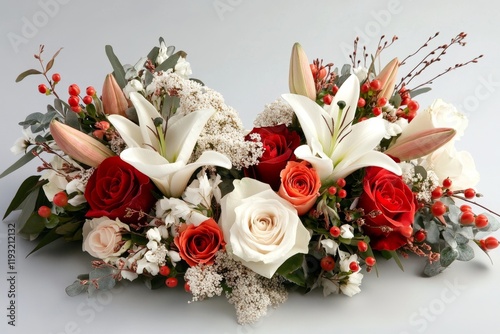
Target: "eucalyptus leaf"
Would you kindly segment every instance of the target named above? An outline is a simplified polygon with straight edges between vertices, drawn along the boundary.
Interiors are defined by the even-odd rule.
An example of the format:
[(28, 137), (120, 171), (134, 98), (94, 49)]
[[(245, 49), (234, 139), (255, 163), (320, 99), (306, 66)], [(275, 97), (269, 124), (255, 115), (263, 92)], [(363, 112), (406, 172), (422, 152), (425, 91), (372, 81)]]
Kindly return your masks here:
[(457, 250), (448, 246), (441, 251), (440, 258), (440, 262), (441, 266), (446, 267), (448, 267), (452, 262), (458, 258), (459, 254)]
[(419, 165), (418, 165), (414, 167), (414, 171), (415, 175), (420, 175), (424, 181), (427, 177), (427, 170), (423, 167)]
[(45, 70), (45, 72), (48, 72), (53, 66), (55, 59), (58, 55), (62, 49), (63, 48), (60, 48), (47, 63)]
[(458, 254), (457, 260), (462, 261), (469, 261), (473, 259), (475, 255), (473, 248), (468, 244), (459, 244), (457, 248)]
[(431, 90), (431, 88), (429, 87), (424, 87), (419, 89), (413, 90), (411, 90), (411, 96), (412, 98), (416, 97), (416, 96), (427, 92)]
[(443, 271), (444, 271), (445, 267), (441, 266), (440, 261), (436, 261), (431, 263), (429, 262), (428, 261), (425, 267), (423, 272), (426, 276), (431, 277), (435, 276), (439, 274)]
[(459, 244), (462, 244), (467, 243), (474, 238), (473, 228), (470, 226), (462, 226), (460, 230), (456, 235), (456, 239)]
[(123, 67), (121, 63), (115, 54), (112, 47), (110, 45), (106, 45), (105, 47), (105, 51), (108, 58), (112, 66), (114, 71), (113, 73), (116, 80), (118, 84), (122, 89), (126, 86), (127, 82), (125, 78), (125, 72)]
[(178, 52), (174, 54), (168, 58), (161, 64), (155, 68), (155, 71), (158, 72), (162, 71), (166, 71), (169, 69), (173, 69), (177, 63), (178, 59), (181, 57), (185, 57), (186, 53), (183, 51), (178, 51)]
[(66, 286), (65, 292), (66, 292), (68, 296), (73, 297), (78, 295), (88, 290), (88, 285), (84, 284), (82, 284), (80, 280), (75, 280), (74, 283), (67, 287)]
[(428, 221), (424, 222), (425, 229), (427, 233), (427, 237), (426, 238), (427, 242), (432, 243), (430, 244), (435, 244), (439, 243), (440, 237), (440, 232), (438, 227), (435, 222), (431, 220), (432, 221)]
[(147, 57), (150, 61), (154, 63), (158, 55), (159, 51), (159, 47), (155, 46), (148, 54)]
[(344, 64), (342, 67), (341, 71), (341, 75), (343, 76), (345, 75), (349, 75), (351, 70), (351, 65), (347, 64)]
[(23, 80), (26, 77), (30, 75), (36, 75), (41, 74), (43, 73), (38, 70), (34, 69), (31, 69), (27, 70), (18, 75), (18, 76), (15, 81), (15, 82), (19, 82)]
[(64, 123), (69, 126), (78, 130), (81, 130), (81, 125), (80, 127), (79, 119), (76, 113), (72, 112), (67, 112), (65, 118)]
[(443, 231), (442, 235), (445, 241), (448, 245), (450, 247), (454, 249), (457, 248), (458, 244), (456, 240), (455, 239), (455, 235), (448, 229), (444, 231)]

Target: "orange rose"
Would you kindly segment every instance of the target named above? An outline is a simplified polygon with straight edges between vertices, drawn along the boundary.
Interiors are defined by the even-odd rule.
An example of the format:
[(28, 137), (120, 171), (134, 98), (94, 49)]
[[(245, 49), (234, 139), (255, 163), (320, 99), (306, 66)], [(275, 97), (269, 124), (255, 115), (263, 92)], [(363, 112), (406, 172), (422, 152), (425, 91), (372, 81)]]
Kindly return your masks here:
[(299, 215), (302, 215), (309, 211), (313, 206), (319, 194), (319, 190), (321, 186), (320, 178), (315, 169), (311, 168), (308, 162), (304, 161), (300, 162), (289, 161), (284, 169), (280, 172), (281, 183), (278, 194), (292, 204), (296, 209)]
[(215, 254), (219, 249), (225, 245), (223, 235), (217, 223), (211, 217), (199, 225), (189, 224), (183, 229), (179, 233), (174, 239), (175, 244), (179, 250), (180, 257), (187, 262), (189, 266), (195, 266), (199, 264), (209, 265), (213, 264)]

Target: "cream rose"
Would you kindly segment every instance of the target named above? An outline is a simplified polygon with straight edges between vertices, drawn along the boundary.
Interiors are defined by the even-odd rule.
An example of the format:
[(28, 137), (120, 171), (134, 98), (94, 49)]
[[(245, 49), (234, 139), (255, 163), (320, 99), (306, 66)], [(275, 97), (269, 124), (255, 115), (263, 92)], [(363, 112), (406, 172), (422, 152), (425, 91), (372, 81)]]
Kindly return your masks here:
[(95, 257), (101, 259), (105, 259), (114, 256), (119, 256), (129, 247), (131, 243), (130, 241), (122, 243), (122, 235), (120, 229), (124, 229), (130, 231), (129, 226), (119, 221), (119, 219), (113, 220), (106, 217), (102, 217), (86, 221), (83, 227), (83, 250)]
[(426, 109), (417, 113), (416, 117), (404, 129), (398, 140), (402, 139), (409, 135), (425, 130), (437, 128), (452, 128), (456, 130), (456, 134), (454, 139), (459, 139), (463, 134), (468, 124), (468, 120), (465, 115), (457, 110), (453, 105), (446, 103), (442, 99), (437, 99)]
[(298, 253), (307, 253), (310, 236), (308, 231), (302, 224), (294, 207), (275, 193), (268, 184), (249, 178), (234, 181), (234, 190), (221, 199), (222, 212), (220, 222), (226, 243), (226, 249), (232, 257), (250, 269), (264, 277), (271, 278), (279, 267), (289, 258)]

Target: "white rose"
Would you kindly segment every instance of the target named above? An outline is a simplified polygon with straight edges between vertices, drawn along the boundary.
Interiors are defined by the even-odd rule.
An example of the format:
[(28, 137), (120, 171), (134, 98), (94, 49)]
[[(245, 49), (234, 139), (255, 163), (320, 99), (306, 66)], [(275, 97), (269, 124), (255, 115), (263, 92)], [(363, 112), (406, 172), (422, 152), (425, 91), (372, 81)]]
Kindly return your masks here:
[(412, 120), (404, 130), (398, 140), (402, 139), (409, 135), (425, 130), (437, 128), (452, 128), (456, 130), (456, 134), (454, 139), (459, 139), (463, 134), (468, 124), (468, 120), (465, 115), (457, 110), (453, 105), (446, 103), (440, 99), (436, 99), (429, 108), (417, 113), (416, 117)]
[(104, 259), (114, 256), (119, 256), (130, 246), (131, 242), (129, 241), (121, 245), (122, 235), (119, 229), (123, 229), (130, 231), (129, 226), (119, 221), (119, 219), (113, 220), (106, 217), (102, 217), (86, 221), (83, 227), (83, 251), (87, 252), (91, 255), (97, 258)]
[(468, 188), (472, 188), (477, 185), (480, 179), (479, 171), (478, 173), (473, 159), (469, 152), (465, 151), (457, 151), (454, 144), (454, 141), (452, 141), (422, 159), (421, 165), (435, 172), (440, 184), (448, 177), (452, 180), (451, 190), (462, 190)]
[(250, 178), (234, 181), (234, 190), (221, 199), (221, 213), (220, 224), (223, 231), (228, 253), (235, 259), (250, 269), (264, 277), (271, 278), (279, 267), (289, 258), (298, 253), (307, 253), (310, 234), (302, 224), (294, 207), (275, 193), (269, 185)]

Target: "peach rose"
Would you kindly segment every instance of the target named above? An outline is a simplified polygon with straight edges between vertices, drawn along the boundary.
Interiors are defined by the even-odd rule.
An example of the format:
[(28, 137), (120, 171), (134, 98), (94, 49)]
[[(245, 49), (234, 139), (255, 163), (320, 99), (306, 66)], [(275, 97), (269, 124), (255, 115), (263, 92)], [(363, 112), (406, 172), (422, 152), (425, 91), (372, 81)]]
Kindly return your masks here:
[(215, 255), (219, 249), (225, 245), (223, 234), (218, 225), (211, 217), (199, 225), (187, 224), (174, 239), (175, 244), (179, 250), (179, 254), (182, 259), (187, 262), (189, 266), (195, 266), (199, 264), (209, 265), (213, 264)]
[(120, 219), (112, 220), (107, 217), (103, 217), (85, 221), (83, 228), (83, 250), (95, 257), (101, 259), (105, 259), (114, 256), (119, 256), (129, 247), (131, 242), (122, 242), (122, 234), (120, 230), (123, 229), (129, 231), (129, 226), (119, 221)]
[(296, 209), (299, 215), (302, 215), (308, 212), (313, 206), (319, 194), (319, 190), (321, 186), (320, 178), (315, 169), (311, 168), (308, 162), (304, 161), (300, 162), (289, 161), (284, 169), (280, 172), (281, 183), (278, 194), (292, 204)]

